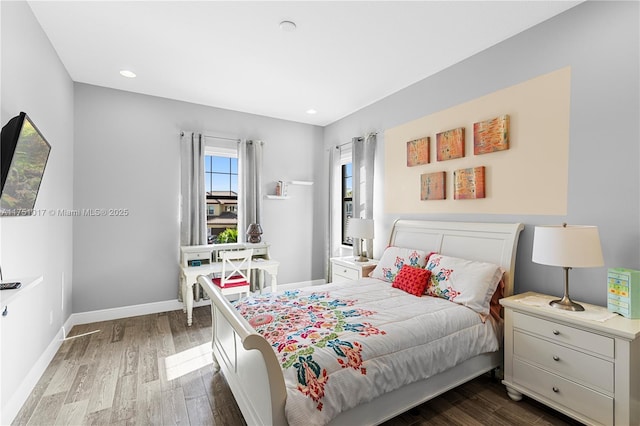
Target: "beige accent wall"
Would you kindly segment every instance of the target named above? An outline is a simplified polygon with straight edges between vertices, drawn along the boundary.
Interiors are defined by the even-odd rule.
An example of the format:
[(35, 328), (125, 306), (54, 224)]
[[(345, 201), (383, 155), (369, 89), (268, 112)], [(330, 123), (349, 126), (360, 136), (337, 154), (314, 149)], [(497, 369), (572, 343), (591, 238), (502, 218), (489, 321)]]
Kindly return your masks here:
[[(471, 213), (565, 215), (567, 211), (568, 164), (571, 68), (567, 67), (387, 130), (384, 135), (385, 175), (385, 213)], [(480, 155), (473, 154), (473, 124), (505, 114), (510, 115), (510, 146), (508, 150)], [(478, 166), (485, 166), (486, 199), (453, 200), (453, 170)], [(465, 157), (441, 162), (436, 161), (436, 133), (465, 126)], [(446, 171), (446, 200), (420, 200), (420, 174)], [(426, 136), (430, 137), (430, 163), (426, 165), (406, 167), (406, 142)]]

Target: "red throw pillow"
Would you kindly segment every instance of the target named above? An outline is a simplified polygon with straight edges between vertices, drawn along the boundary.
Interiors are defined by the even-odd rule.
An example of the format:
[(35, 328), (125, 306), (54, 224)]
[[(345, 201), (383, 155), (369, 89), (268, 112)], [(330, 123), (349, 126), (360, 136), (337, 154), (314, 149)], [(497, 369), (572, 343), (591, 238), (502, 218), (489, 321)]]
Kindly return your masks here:
[(404, 264), (400, 271), (397, 275), (392, 285), (394, 288), (398, 288), (406, 292), (414, 295), (420, 297), (423, 295), (431, 274), (431, 271), (425, 269), (414, 267)]

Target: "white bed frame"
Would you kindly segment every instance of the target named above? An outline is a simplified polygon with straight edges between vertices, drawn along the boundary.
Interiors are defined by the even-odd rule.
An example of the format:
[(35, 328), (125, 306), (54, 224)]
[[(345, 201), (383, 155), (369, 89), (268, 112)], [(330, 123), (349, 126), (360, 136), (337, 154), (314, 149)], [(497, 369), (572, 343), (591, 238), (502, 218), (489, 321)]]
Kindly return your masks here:
[[(284, 379), (279, 362), (270, 344), (250, 326), (206, 276), (199, 276), (198, 281), (209, 295), (212, 303), (213, 338), (212, 342), (213, 352), (248, 425), (286, 425), (285, 406), (286, 395)], [(500, 265), (505, 271), (505, 296), (513, 294), (513, 280), (518, 237), (524, 225), (517, 223), (481, 223), (398, 220), (393, 225), (389, 243), (394, 246), (420, 249), (467, 259), (490, 262)], [(501, 365), (503, 361), (502, 351), (479, 355), (449, 370), (391, 392), (341, 414), (329, 424), (333, 425), (379, 424)]]

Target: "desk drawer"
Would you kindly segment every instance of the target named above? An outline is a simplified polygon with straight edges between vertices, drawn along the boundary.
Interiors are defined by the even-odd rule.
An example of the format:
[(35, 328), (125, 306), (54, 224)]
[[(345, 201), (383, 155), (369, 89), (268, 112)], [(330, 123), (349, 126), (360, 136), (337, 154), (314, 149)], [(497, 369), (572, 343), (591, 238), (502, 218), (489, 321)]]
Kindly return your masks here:
[(608, 425), (613, 424), (613, 398), (607, 396), (571, 381), (567, 380), (515, 358), (513, 362), (514, 374), (514, 382), (529, 389), (552, 402), (562, 405), (575, 412), (580, 413), (599, 423)]
[(253, 248), (253, 257), (261, 257), (268, 256), (269, 251), (267, 247), (262, 247), (264, 248)]
[(514, 335), (514, 354), (524, 360), (550, 370), (557, 374), (570, 378), (591, 387), (597, 387), (604, 392), (614, 393), (614, 363), (561, 345), (559, 345), (515, 330)]
[(564, 344), (569, 345), (611, 358), (614, 358), (614, 339), (568, 326), (562, 324), (532, 316), (518, 312), (513, 312), (513, 327), (540, 335), (553, 341)]

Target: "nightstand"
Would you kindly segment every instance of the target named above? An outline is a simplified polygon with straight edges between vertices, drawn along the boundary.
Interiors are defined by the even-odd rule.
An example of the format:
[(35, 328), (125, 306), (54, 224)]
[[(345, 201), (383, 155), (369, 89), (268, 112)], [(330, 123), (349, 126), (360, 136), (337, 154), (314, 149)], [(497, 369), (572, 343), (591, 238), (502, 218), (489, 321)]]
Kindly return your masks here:
[(585, 312), (570, 312), (550, 307), (547, 303), (555, 297), (529, 292), (501, 299), (500, 303), (504, 308), (504, 381), (508, 395), (514, 400), (520, 400), (524, 394), (586, 424), (623, 425), (640, 425), (640, 320), (627, 319), (617, 315), (604, 321), (610, 314), (605, 307), (583, 304)]
[(337, 282), (353, 280), (358, 280), (369, 275), (369, 274), (377, 265), (378, 261), (371, 259), (366, 262), (359, 262), (355, 261), (353, 256), (349, 256), (347, 257), (343, 257), (331, 258), (331, 277), (330, 282)]

